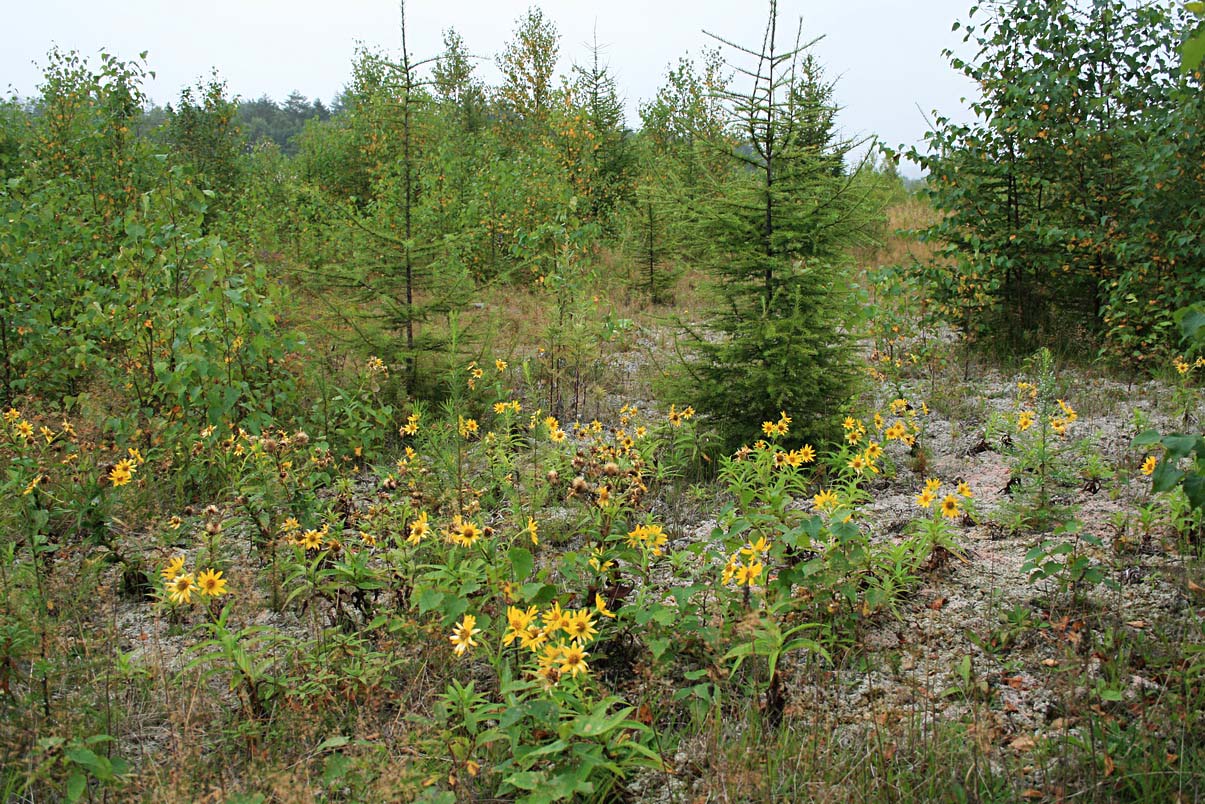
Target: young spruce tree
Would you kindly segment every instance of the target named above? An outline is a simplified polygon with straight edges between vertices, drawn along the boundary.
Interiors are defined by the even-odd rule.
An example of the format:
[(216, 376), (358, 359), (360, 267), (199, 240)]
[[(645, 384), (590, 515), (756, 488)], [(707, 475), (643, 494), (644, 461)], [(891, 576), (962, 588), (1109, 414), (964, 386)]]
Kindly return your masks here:
[(838, 413), (853, 391), (856, 376), (850, 329), (855, 304), (844, 270), (848, 248), (860, 239), (871, 217), (843, 160), (856, 143), (838, 140), (833, 130), (832, 86), (796, 36), (794, 46), (779, 50), (776, 2), (771, 2), (765, 37), (761, 47), (753, 50), (711, 35), (740, 58), (729, 65), (750, 84), (745, 92), (726, 88), (722, 93), (739, 146), (725, 151), (737, 164), (736, 175), (699, 202), (695, 235), (708, 246), (705, 261), (711, 272), (716, 303), (702, 333), (696, 331), (694, 358), (686, 362), (696, 406), (710, 414), (728, 447), (757, 435), (761, 421), (777, 419), (781, 410), (794, 417), (793, 436), (819, 440), (831, 431)]

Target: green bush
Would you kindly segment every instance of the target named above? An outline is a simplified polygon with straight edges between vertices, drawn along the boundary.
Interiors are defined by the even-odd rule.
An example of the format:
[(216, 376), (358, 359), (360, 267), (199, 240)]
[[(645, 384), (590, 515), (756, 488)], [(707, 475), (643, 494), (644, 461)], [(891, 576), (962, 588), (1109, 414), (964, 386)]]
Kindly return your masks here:
[(1180, 75), (1174, 56), (1186, 25), (1183, 14), (1163, 4), (1132, 4), (1116, 0), (1086, 4), (1026, 0), (968, 16), (965, 40), (979, 49), (974, 61), (965, 61), (946, 51), (954, 67), (982, 88), (982, 99), (973, 104), (974, 119), (964, 125), (939, 116), (924, 151), (913, 149), (908, 155), (928, 172), (928, 196), (941, 215), (923, 238), (945, 244), (945, 260), (923, 267), (923, 277), (946, 316), (973, 337), (990, 337), (1026, 352), (1037, 342), (1050, 343), (1079, 329), (1104, 336), (1103, 353), (1128, 363), (1148, 360), (1152, 351), (1174, 346), (1173, 312), (1204, 293), (1201, 196), (1205, 190), (1205, 136), (1200, 125), (1203, 102), (1199, 73)]

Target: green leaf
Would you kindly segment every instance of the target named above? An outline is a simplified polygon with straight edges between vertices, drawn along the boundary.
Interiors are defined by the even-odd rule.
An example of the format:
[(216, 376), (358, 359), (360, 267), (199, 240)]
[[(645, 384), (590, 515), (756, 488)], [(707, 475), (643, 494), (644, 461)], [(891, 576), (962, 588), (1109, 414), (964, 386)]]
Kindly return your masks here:
[[(1176, 318), (1178, 319), (1182, 337), (1190, 343), (1198, 340), (1200, 331), (1205, 327), (1205, 310), (1189, 307), (1177, 311)], [(1204, 33), (1201, 40), (1205, 41)]]
[(607, 711), (609, 704), (600, 704), (588, 717), (574, 719), (572, 732), (575, 736), (590, 737), (596, 737), (604, 735), (624, 724), (629, 714), (635, 709), (631, 706), (625, 707), (613, 714), (608, 715)]
[(534, 565), (534, 560), (530, 551), (522, 547), (511, 547), (507, 554), (512, 568), (512, 578), (516, 581), (522, 581), (528, 577)]
[[(1172, 434), (1163, 438), (1162, 443), (1167, 450), (1170, 458), (1177, 459), (1187, 457), (1195, 448), (1205, 452), (1205, 441), (1199, 436), (1194, 435)], [(1198, 447), (1199, 442), (1202, 446)]]
[(554, 599), (557, 593), (557, 588), (553, 585), (534, 582), (525, 584), (520, 587), (520, 597), (527, 602), (542, 605)]
[(668, 638), (654, 638), (646, 640), (651, 653), (656, 661), (660, 660), (672, 643), (672, 640)]
[(1197, 510), (1205, 509), (1205, 475), (1198, 473), (1194, 473), (1185, 477), (1183, 484), (1183, 488), (1191, 506)]
[(426, 613), (440, 607), (444, 597), (443, 593), (434, 589), (428, 588), (420, 591), (417, 598), (420, 613)]
[(1196, 70), (1205, 58), (1205, 30), (1198, 30), (1195, 34), (1186, 39), (1180, 50), (1182, 59), (1181, 72), (1185, 75)]
[(76, 764), (82, 765), (97, 773), (102, 770), (106, 772), (108, 771), (107, 763), (103, 763), (103, 759), (87, 748), (76, 746), (65, 751), (66, 757)]
[(559, 739), (549, 743), (532, 749), (517, 756), (516, 759), (521, 760), (524, 764), (528, 764), (531, 759), (554, 754), (558, 754), (566, 750), (570, 745), (563, 740)]
[(547, 778), (545, 773), (533, 771), (525, 771), (510, 775), (504, 779), (504, 783), (509, 784), (520, 790), (533, 791), (545, 783)]
[(1136, 448), (1150, 446), (1160, 442), (1161, 437), (1158, 431), (1153, 429), (1148, 429), (1134, 438), (1131, 445), (1132, 448)]
[(1157, 493), (1170, 491), (1184, 477), (1184, 473), (1176, 468), (1174, 464), (1165, 459), (1158, 464), (1152, 476), (1152, 490)]
[(337, 735), (328, 738), (315, 747), (314, 752), (321, 752), (325, 750), (344, 746), (350, 743), (350, 738), (342, 735)]
[(86, 788), (86, 778), (82, 773), (76, 772), (69, 777), (66, 787), (67, 801), (72, 802), (76, 802), (80, 800), (84, 793)]

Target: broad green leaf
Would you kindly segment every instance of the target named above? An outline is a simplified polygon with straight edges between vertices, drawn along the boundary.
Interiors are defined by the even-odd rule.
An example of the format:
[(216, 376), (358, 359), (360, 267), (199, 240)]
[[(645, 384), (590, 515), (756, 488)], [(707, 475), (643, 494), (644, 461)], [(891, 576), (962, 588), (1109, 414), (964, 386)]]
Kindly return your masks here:
[(507, 553), (512, 569), (512, 578), (516, 581), (522, 581), (528, 577), (533, 567), (534, 563), (533, 557), (530, 551), (525, 548), (516, 546), (511, 548)]

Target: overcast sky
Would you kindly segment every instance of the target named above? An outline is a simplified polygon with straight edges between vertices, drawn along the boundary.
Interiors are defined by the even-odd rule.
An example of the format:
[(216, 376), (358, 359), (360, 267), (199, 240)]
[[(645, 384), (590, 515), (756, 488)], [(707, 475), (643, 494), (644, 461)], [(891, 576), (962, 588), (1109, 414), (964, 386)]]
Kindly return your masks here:
[[(35, 93), (51, 45), (93, 57), (103, 48), (126, 60), (146, 49), (150, 68), (158, 75), (145, 89), (157, 103), (167, 103), (216, 67), (231, 93), (247, 99), (266, 95), (280, 101), (293, 90), (328, 103), (347, 82), (355, 49), (360, 44), (396, 53), (400, 45), (400, 6), (393, 0), (217, 0), (184, 3), (167, 0), (39, 0), (12, 4), (5, 14), (8, 33), (0, 57), (0, 88), (26, 97)], [(957, 120), (966, 119), (964, 98), (975, 89), (940, 57), (943, 47), (965, 50), (951, 23), (964, 17), (973, 0), (779, 0), (780, 30), (794, 31), (801, 17), (806, 38), (824, 36), (813, 48), (830, 76), (838, 79), (836, 99), (843, 109), (838, 122), (847, 136), (877, 135), (888, 145), (920, 143), (933, 109)], [(712, 44), (705, 30), (746, 45), (760, 45), (769, 0), (612, 0), (602, 3), (579, 0), (547, 0), (539, 4), (561, 33), (560, 72), (568, 72), (573, 62), (586, 63), (594, 34), (625, 98), (630, 127), (638, 126), (637, 105), (651, 98), (678, 57)], [(483, 57), (477, 71), (488, 84), (498, 81), (493, 59), (511, 37), (517, 20), (530, 4), (527, 0), (407, 0), (407, 36), (413, 57), (436, 56), (442, 49), (442, 30), (453, 26), (473, 53)]]

